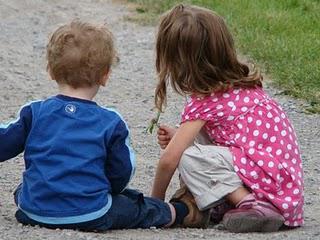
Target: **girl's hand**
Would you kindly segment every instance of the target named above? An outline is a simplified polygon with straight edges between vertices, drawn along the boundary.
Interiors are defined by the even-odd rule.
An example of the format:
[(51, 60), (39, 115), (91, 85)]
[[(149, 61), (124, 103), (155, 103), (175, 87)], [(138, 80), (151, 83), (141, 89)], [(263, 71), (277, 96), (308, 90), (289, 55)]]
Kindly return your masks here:
[(164, 126), (160, 126), (160, 134), (158, 133), (159, 142), (166, 146), (164, 151), (161, 156), (158, 164), (152, 190), (151, 196), (157, 198), (161, 199), (165, 199), (166, 190), (177, 167), (179, 163), (181, 157), (183, 153), (193, 142), (195, 138), (198, 134), (206, 122), (202, 120), (196, 120), (194, 121), (188, 121), (181, 124), (177, 130), (169, 127)]
[(173, 137), (177, 130), (176, 129), (165, 125), (161, 125), (158, 130), (157, 133), (158, 137), (158, 144), (160, 145), (161, 149), (165, 149), (166, 147), (169, 143)]

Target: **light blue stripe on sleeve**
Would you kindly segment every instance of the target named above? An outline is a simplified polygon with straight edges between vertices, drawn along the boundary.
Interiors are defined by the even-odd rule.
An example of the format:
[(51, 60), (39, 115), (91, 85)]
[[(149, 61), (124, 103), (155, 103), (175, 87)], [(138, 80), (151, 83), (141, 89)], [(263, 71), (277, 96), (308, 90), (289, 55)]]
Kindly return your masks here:
[(7, 128), (12, 124), (13, 124), (17, 123), (20, 119), (20, 113), (23, 108), (32, 104), (32, 103), (40, 101), (41, 100), (34, 100), (36, 101), (32, 101), (28, 103), (27, 103), (20, 108), (17, 115), (16, 119), (13, 120), (5, 124), (0, 124), (0, 128), (6, 129)]
[[(136, 166), (136, 162), (135, 155), (133, 149), (129, 146), (131, 146), (130, 141), (130, 131), (128, 126), (126, 122), (123, 118), (121, 114), (114, 109), (112, 108), (104, 108), (106, 109), (117, 114), (125, 124), (126, 127), (129, 133), (125, 141), (127, 147), (129, 151), (130, 156), (130, 160), (132, 168), (130, 177), (129, 181), (127, 185), (129, 184), (129, 183), (132, 179), (135, 173)], [(126, 188), (125, 186), (124, 190)]]

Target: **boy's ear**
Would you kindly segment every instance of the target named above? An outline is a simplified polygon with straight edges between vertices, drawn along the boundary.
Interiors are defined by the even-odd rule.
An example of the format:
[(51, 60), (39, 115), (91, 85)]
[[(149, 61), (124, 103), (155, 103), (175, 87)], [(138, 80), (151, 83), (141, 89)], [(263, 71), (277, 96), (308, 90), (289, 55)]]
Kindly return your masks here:
[(49, 77), (52, 79), (50, 80), (54, 80), (55, 79), (50, 68), (48, 64), (47, 65), (47, 71), (49, 75)]
[(100, 82), (100, 85), (104, 87), (106, 85), (107, 81), (108, 80), (111, 73), (111, 70), (108, 70), (103, 76)]

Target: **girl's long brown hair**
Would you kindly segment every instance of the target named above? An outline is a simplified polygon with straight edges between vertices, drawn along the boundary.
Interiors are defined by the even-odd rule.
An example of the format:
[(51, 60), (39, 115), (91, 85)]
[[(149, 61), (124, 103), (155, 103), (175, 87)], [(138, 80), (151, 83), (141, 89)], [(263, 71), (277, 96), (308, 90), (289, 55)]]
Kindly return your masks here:
[(156, 42), (156, 69), (158, 74), (159, 80), (155, 93), (155, 103), (157, 108), (162, 111), (164, 105), (166, 105), (167, 86), (170, 82), (175, 91), (182, 95), (195, 94), (207, 95), (219, 91), (225, 91), (230, 88), (262, 86), (262, 77), (258, 71), (250, 72), (249, 67), (245, 64), (238, 62), (237, 55), (234, 46), (233, 39), (223, 19), (214, 12), (204, 8), (179, 4), (166, 13), (161, 19)]

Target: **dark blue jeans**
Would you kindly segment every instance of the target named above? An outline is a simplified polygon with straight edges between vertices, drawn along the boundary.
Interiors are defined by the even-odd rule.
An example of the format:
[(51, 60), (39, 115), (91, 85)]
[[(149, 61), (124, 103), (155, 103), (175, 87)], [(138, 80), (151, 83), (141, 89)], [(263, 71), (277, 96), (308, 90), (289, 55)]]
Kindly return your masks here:
[[(162, 227), (169, 223), (172, 218), (169, 206), (164, 202), (154, 198), (144, 197), (142, 193), (130, 189), (126, 189), (121, 194), (113, 195), (112, 198), (112, 205), (108, 212), (103, 216), (97, 219), (90, 221), (80, 223), (68, 224), (47, 224), (35, 221), (29, 218), (25, 213), (18, 209), (15, 215), (17, 221), (25, 225), (37, 225), (48, 228), (54, 229), (58, 228), (63, 229), (75, 229), (85, 231), (105, 231), (109, 229), (123, 229), (146, 228), (150, 228), (151, 226)], [(21, 187), (19, 186), (14, 194), (15, 202), (17, 205), (19, 192)]]

